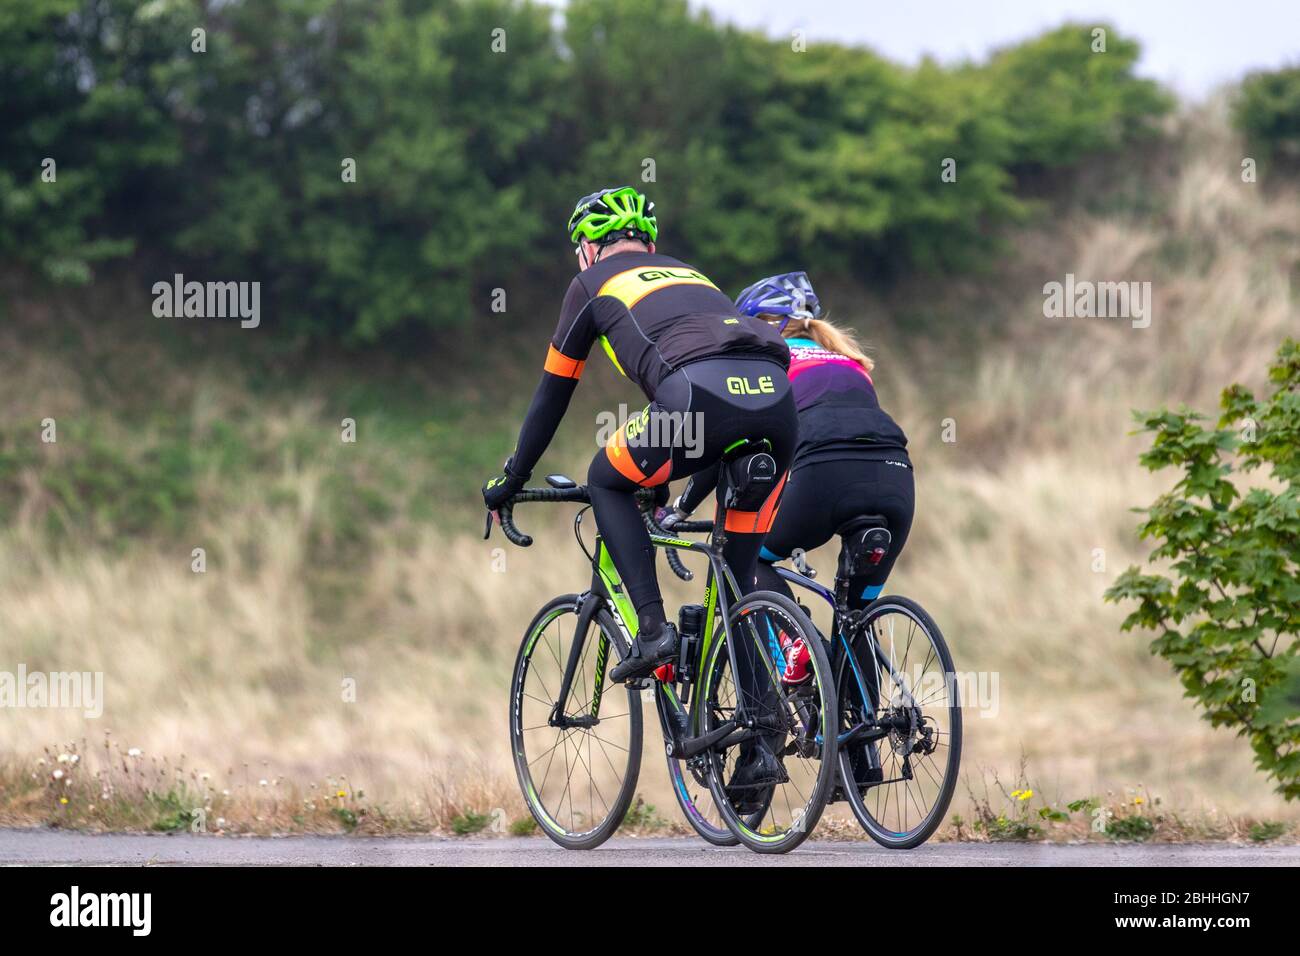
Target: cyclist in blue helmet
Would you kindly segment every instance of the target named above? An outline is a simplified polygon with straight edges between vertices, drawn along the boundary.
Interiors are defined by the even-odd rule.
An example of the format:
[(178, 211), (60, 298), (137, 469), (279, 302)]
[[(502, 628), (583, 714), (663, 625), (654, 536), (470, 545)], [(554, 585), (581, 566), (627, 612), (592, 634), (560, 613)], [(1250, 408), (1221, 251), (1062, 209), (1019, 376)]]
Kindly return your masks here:
[(805, 271), (767, 277), (745, 289), (735, 301), (740, 313), (763, 318), (778, 327), (791, 351), (789, 375), (798, 408), (800, 439), (777, 516), (761, 551), (758, 587), (790, 594), (789, 587), (770, 565), (789, 556), (797, 549), (808, 551), (827, 543), (845, 522), (863, 514), (881, 514), (887, 518), (893, 542), (886, 558), (852, 580), (851, 606), (861, 608), (878, 596), (909, 535), (914, 509), (913, 470), (902, 429), (880, 406), (872, 376), (874, 363), (861, 349), (852, 335), (823, 319), (820, 302)]

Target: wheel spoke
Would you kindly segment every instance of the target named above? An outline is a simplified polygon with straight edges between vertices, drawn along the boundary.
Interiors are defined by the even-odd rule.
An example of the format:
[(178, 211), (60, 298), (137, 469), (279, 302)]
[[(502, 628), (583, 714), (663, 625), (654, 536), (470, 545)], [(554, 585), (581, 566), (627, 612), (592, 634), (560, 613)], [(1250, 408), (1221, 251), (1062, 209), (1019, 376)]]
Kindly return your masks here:
[[(873, 669), (881, 692), (875, 715), (892, 727), (888, 735), (868, 745), (876, 749), (882, 782), (872, 786), (847, 788), (850, 804), (865, 828), (883, 844), (910, 846), (928, 837), (946, 809), (955, 781), (955, 729), (961, 719), (949, 684), (950, 669), (940, 635), (907, 607), (891, 605), (877, 610), (866, 629), (881, 651)], [(918, 748), (924, 730), (934, 748), (928, 753)], [(905, 779), (900, 749), (910, 751), (906, 762), (911, 774)], [(860, 691), (844, 692), (846, 707)], [(936, 674), (940, 679), (934, 689), (927, 686)], [(851, 759), (843, 762), (849, 773), (853, 770)], [(912, 670), (913, 657), (921, 661), (920, 667)]]

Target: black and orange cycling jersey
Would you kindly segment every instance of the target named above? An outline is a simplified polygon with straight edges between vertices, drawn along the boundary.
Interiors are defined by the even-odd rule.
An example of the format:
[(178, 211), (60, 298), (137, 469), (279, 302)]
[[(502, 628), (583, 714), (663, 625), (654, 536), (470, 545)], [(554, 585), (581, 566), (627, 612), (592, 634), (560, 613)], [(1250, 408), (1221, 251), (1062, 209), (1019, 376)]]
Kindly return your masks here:
[(519, 440), (508, 469), (515, 475), (529, 476), (561, 421), (593, 345), (598, 341), (619, 370), (640, 388), (652, 400), (660, 383), (674, 371), (695, 361), (726, 355), (768, 358), (788, 368), (790, 351), (777, 331), (763, 320), (740, 315), (729, 299), (702, 273), (677, 259), (656, 253), (632, 252), (611, 255), (575, 276), (567, 292), (545, 362), (544, 373), (521, 428)]

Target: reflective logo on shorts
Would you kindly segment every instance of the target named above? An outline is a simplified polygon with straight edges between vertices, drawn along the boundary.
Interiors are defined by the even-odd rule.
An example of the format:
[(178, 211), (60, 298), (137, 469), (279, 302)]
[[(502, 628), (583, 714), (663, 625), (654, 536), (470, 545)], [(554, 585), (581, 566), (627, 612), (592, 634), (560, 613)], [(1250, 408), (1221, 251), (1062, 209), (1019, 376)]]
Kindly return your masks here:
[(757, 380), (757, 384), (746, 378), (738, 376), (731, 376), (726, 379), (727, 390), (733, 395), (775, 394), (775, 388), (771, 376), (760, 376)]

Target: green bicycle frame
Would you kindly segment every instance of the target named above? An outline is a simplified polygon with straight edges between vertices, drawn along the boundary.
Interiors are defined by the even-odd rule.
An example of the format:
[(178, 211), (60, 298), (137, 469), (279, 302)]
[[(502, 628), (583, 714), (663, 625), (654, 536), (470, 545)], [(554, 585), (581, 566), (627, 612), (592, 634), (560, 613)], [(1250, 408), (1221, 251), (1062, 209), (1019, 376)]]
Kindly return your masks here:
[[(712, 670), (704, 675), (702, 664), (713, 664), (718, 633), (716, 621), (720, 620), (732, 674), (738, 673), (729, 617), (731, 606), (739, 598), (739, 588), (730, 569), (721, 557), (720, 549), (707, 543), (651, 534), (653, 546), (704, 553), (709, 563), (705, 597), (704, 623), (694, 667), (697, 684), (712, 679)], [(724, 742), (729, 747), (756, 734), (743, 726), (745, 700), (738, 700), (736, 717), (706, 734), (701, 734), (703, 714), (700, 702), (706, 695), (696, 694), (687, 709), (671, 683), (655, 680), (656, 702), (669, 754), (687, 759)], [(577, 630), (557, 701), (566, 700), (592, 617), (601, 606), (607, 606), (629, 642), (638, 634), (638, 617), (602, 537), (596, 536), (592, 589), (581, 597)], [(608, 658), (608, 642), (602, 634), (597, 653), (597, 689), (588, 719), (598, 719), (604, 673)]]

